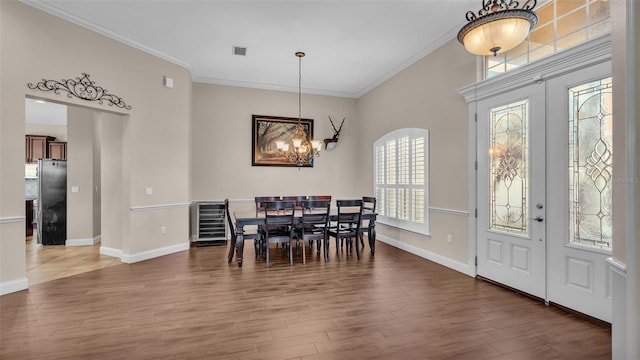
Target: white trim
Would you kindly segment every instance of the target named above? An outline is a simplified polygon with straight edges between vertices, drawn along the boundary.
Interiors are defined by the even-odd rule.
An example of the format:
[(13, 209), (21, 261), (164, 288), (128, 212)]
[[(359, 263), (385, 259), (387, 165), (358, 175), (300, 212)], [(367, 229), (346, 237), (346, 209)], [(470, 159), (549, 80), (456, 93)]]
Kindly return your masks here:
[(11, 293), (19, 291), (28, 289), (29, 283), (28, 279), (25, 277), (23, 278), (0, 283), (0, 296)]
[[(640, 346), (638, 342), (640, 317), (638, 313), (640, 270), (638, 255), (638, 244), (640, 237), (637, 227), (637, 221), (639, 216), (638, 201), (638, 184), (630, 180), (626, 185), (626, 205), (625, 214), (626, 246), (625, 250), (627, 275), (625, 287), (626, 295), (626, 313), (624, 314), (626, 322), (626, 328), (624, 332), (626, 350), (622, 356), (631, 359), (638, 359), (640, 355)], [(640, 59), (636, 58), (637, 46), (637, 35), (640, 30), (640, 23), (636, 16), (640, 12), (636, 1), (627, 0), (626, 7), (625, 32), (626, 36), (625, 57), (625, 72), (626, 86), (624, 90), (625, 96), (625, 156), (625, 178), (630, 179), (637, 179), (639, 175), (636, 161), (639, 149), (637, 141), (637, 114), (638, 79), (636, 73)], [(613, 339), (614, 344), (621, 342), (617, 339)]]
[(609, 266), (609, 269), (614, 272), (623, 277), (626, 278), (627, 274), (627, 272), (626, 265), (621, 263), (610, 256), (606, 261)]
[(175, 253), (188, 250), (190, 247), (189, 241), (184, 243), (178, 244), (162, 248), (150, 250), (138, 253), (132, 254), (122, 254), (121, 261), (128, 264), (142, 261), (158, 257)]
[(610, 60), (612, 52), (611, 35), (603, 36), (549, 56), (508, 72), (477, 83), (471, 84), (459, 89), (458, 92), (464, 96), (467, 104), (475, 100), (480, 100), (504, 93), (510, 92), (516, 89), (559, 76)]
[(376, 239), (384, 243), (431, 261), (447, 267), (472, 277), (476, 277), (475, 264), (470, 263), (466, 264), (462, 263), (441, 255), (416, 247), (397, 240), (384, 235), (378, 234)]
[(103, 255), (119, 258), (121, 259), (123, 254), (122, 250), (118, 249), (111, 248), (103, 246), (101, 246), (100, 249), (100, 254)]
[(77, 239), (67, 239), (65, 243), (65, 246), (92, 246), (97, 244), (101, 242), (101, 235), (97, 236), (93, 238)]
[(13, 223), (25, 222), (26, 218), (25, 216), (18, 216), (14, 217), (6, 217), (0, 218), (0, 224)]
[(438, 213), (450, 215), (462, 216), (467, 217), (469, 216), (469, 212), (460, 210), (450, 209), (445, 208), (429, 207), (429, 211), (433, 213)]
[(190, 203), (177, 203), (173, 204), (162, 204), (158, 205), (140, 206), (132, 206), (130, 209), (131, 212), (148, 211), (152, 211), (166, 209), (180, 208), (185, 207), (189, 207)]

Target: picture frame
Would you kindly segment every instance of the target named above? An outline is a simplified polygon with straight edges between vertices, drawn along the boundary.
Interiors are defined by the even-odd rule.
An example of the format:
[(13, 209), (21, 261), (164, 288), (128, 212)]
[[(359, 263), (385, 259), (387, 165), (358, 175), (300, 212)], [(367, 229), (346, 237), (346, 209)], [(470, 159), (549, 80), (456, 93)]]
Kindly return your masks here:
[[(272, 166), (295, 167), (297, 166), (295, 162), (288, 161), (284, 156), (278, 154), (278, 150), (276, 146), (276, 140), (290, 142), (294, 132), (298, 123), (298, 118), (257, 115), (252, 115), (252, 166)], [(313, 139), (313, 119), (299, 119), (308, 140)], [(313, 167), (313, 160), (301, 166), (306, 167)]]

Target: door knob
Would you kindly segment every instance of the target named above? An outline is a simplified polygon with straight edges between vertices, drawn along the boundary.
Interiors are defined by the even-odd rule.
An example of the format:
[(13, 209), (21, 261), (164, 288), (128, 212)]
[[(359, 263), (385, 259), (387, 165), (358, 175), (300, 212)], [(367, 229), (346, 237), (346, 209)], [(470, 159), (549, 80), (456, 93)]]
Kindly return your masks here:
[(543, 222), (544, 218), (540, 216), (538, 216), (533, 219), (538, 222)]

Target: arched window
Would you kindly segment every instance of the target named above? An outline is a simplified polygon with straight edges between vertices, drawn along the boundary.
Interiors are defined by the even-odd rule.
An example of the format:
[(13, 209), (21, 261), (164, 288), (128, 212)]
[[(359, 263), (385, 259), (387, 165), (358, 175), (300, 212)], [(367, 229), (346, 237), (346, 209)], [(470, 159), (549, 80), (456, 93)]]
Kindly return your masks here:
[(378, 216), (377, 221), (384, 224), (427, 235), (429, 234), (428, 217), (428, 131), (424, 129), (411, 128), (397, 130), (387, 134), (376, 141), (374, 145), (374, 185), (377, 202)]

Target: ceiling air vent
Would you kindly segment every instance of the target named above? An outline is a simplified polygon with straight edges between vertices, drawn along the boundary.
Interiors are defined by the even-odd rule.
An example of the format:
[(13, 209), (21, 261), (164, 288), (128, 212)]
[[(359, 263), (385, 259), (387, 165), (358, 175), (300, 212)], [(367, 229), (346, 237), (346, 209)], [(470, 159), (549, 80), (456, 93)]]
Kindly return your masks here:
[(233, 49), (233, 53), (234, 55), (245, 56), (247, 51), (247, 48), (245, 47), (234, 46)]

